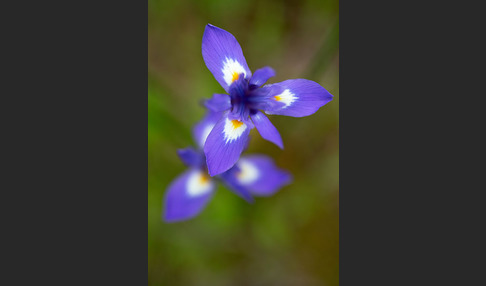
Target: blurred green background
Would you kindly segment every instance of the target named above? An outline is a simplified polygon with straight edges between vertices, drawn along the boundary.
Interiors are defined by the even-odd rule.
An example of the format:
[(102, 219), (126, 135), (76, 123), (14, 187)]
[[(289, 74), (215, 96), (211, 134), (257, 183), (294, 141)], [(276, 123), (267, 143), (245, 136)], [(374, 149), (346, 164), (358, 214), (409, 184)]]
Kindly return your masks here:
[[(339, 104), (339, 1), (257, 1), (253, 0), (173, 1), (148, 0), (148, 265), (149, 285), (338, 285), (339, 239), (339, 148), (338, 144), (339, 128), (338, 118)], [(256, 198), (255, 204), (249, 204), (220, 185), (213, 199), (199, 216), (186, 222), (167, 224), (161, 220), (163, 196), (169, 183), (186, 169), (175, 153), (177, 149), (195, 145), (191, 136), (191, 127), (201, 119), (205, 111), (200, 104), (202, 99), (211, 97), (213, 93), (225, 93), (205, 66), (201, 53), (201, 42), (204, 29), (208, 22), (231, 32), (241, 45), (248, 64), (252, 71), (267, 65), (273, 67), (278, 74), (267, 83), (277, 82), (294, 78), (306, 78), (317, 82), (334, 95), (334, 99), (312, 116), (301, 118), (269, 116), (281, 134), (285, 147), (284, 151), (261, 138), (255, 129), (251, 131), (252, 139), (247, 153), (262, 153), (272, 156), (279, 166), (291, 171), (295, 181), (271, 198)]]

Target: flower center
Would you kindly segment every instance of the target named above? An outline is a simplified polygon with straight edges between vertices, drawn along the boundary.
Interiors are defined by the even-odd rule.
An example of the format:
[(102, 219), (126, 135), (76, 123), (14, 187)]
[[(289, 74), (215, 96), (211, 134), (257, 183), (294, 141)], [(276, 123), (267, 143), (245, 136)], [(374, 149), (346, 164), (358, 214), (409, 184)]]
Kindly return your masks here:
[(241, 124), (245, 125), (247, 120), (251, 114), (255, 114), (258, 110), (265, 106), (265, 103), (267, 91), (249, 86), (249, 83), (240, 72), (238, 80), (231, 84), (229, 92), (231, 100), (231, 111), (233, 115), (232, 119), (237, 119), (246, 122), (244, 123), (240, 122), (229, 125), (234, 128), (232, 129), (237, 129)]

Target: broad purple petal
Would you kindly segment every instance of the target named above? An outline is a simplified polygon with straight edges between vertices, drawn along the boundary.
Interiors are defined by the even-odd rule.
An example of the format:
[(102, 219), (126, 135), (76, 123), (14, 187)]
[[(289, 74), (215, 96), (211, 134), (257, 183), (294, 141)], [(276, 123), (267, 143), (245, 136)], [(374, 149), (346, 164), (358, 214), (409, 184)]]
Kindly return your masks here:
[(229, 171), (230, 174), (239, 185), (245, 188), (255, 195), (262, 196), (271, 196), (284, 186), (288, 184), (292, 181), (292, 177), (290, 173), (276, 166), (272, 158), (264, 155), (249, 155), (247, 156), (242, 156), (234, 168)]
[(209, 134), (215, 125), (221, 118), (223, 114), (223, 112), (214, 112), (210, 110), (209, 109), (205, 116), (200, 122), (195, 125), (193, 129), (193, 133), (194, 139), (201, 149), (204, 147), (204, 144)]
[(260, 69), (256, 70), (249, 82), (250, 85), (253, 86), (259, 87), (266, 83), (266, 81), (270, 78), (275, 76), (276, 74), (272, 67), (265, 67)]
[(247, 201), (247, 202), (252, 203), (254, 202), (254, 199), (248, 189), (239, 183), (237, 179), (233, 173), (232, 169), (230, 170), (225, 172), (220, 175), (220, 177), (225, 184), (233, 192)]
[(199, 214), (204, 208), (210, 200), (214, 191), (215, 185), (214, 180), (208, 177), (202, 170), (196, 169), (192, 169), (185, 172), (174, 180), (170, 185), (165, 195), (164, 210), (163, 219), (167, 222), (174, 222), (189, 219)]
[(255, 126), (260, 134), (264, 139), (269, 141), (275, 144), (282, 149), (283, 149), (283, 143), (280, 135), (278, 131), (275, 127), (270, 121), (262, 112), (259, 111), (255, 114), (251, 115), (251, 118)]
[(317, 83), (306, 79), (293, 79), (274, 84), (267, 85), (262, 88), (267, 94), (267, 102), (268, 104), (264, 110), (268, 114), (275, 114), (296, 117), (301, 117), (310, 115), (316, 112), (321, 107), (332, 100), (333, 96), (325, 89)]
[(189, 167), (199, 167), (203, 166), (204, 162), (204, 155), (200, 152), (197, 151), (192, 148), (186, 148), (184, 149), (178, 149), (177, 151), (178, 155), (185, 165)]
[(248, 137), (251, 127), (246, 123), (233, 119), (229, 119), (227, 115), (224, 115), (216, 124), (209, 135), (204, 146), (204, 151), (209, 174), (214, 176), (224, 172), (231, 168), (237, 161), (240, 155), (246, 146), (247, 145)]
[(212, 98), (208, 100), (205, 101), (204, 104), (207, 108), (215, 112), (219, 112), (227, 110), (231, 108), (231, 100), (229, 95), (227, 94), (214, 94)]
[(241, 48), (235, 37), (227, 31), (212, 25), (208, 24), (205, 29), (202, 41), (202, 54), (206, 65), (220, 85), (228, 92), (232, 82), (237, 79), (243, 73), (245, 79), (250, 79), (252, 74), (247, 64)]

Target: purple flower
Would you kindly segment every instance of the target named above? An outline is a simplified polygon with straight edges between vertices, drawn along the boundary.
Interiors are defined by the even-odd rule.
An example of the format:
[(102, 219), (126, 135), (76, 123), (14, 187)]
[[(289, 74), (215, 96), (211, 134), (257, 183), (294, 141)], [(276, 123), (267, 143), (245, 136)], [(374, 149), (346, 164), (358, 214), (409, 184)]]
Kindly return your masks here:
[[(271, 158), (263, 155), (254, 155), (242, 156), (235, 166), (229, 170), (216, 177), (208, 177), (205, 157), (203, 151), (190, 148), (177, 150), (180, 158), (189, 169), (183, 173), (174, 180), (169, 186), (165, 196), (165, 200), (164, 213), (163, 217), (166, 222), (175, 222), (189, 219), (199, 214), (211, 199), (216, 188), (216, 180), (220, 180), (228, 186), (230, 190), (249, 202), (253, 202), (252, 195), (259, 196), (268, 196), (272, 195), (285, 185), (289, 184), (291, 180), (291, 176), (288, 172), (281, 169), (276, 166)], [(194, 127), (193, 132), (195, 140), (202, 149), (204, 145), (206, 138), (221, 116), (221, 113), (217, 113), (209, 111), (205, 118)]]
[(214, 94), (213, 98), (205, 102), (206, 107), (216, 112), (223, 112), (221, 116), (210, 133), (204, 146), (209, 175), (213, 176), (220, 174), (231, 168), (236, 162), (247, 144), (250, 130), (255, 126), (262, 137), (283, 149), (283, 142), (278, 131), (263, 113), (301, 117), (313, 114), (321, 107), (332, 100), (333, 96), (325, 89), (317, 83), (306, 79), (293, 79), (263, 86), (267, 80), (275, 75), (275, 71), (271, 67), (266, 67), (256, 70), (253, 75), (247, 64), (241, 48), (234, 36), (228, 32), (212, 25), (208, 24), (205, 29), (202, 41), (202, 53), (205, 63), (216, 79), (229, 94)]

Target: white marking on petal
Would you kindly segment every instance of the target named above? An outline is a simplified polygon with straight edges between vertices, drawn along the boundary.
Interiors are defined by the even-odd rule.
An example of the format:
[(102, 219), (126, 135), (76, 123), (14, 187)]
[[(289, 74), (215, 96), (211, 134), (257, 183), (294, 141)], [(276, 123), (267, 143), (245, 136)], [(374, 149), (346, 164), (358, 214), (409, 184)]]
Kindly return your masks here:
[(210, 124), (206, 126), (205, 126), (201, 134), (200, 142), (199, 142), (201, 147), (204, 147), (204, 145), (206, 141), (208, 136), (212, 130), (215, 124)]
[(260, 173), (257, 167), (249, 161), (245, 159), (240, 159), (238, 163), (237, 162), (239, 169), (240, 167), (240, 171), (237, 175), (237, 178), (240, 183), (244, 185), (250, 184), (257, 180), (259, 178), (260, 174)]
[(227, 57), (223, 63), (222, 73), (223, 71), (223, 77), (226, 83), (227, 83), (229, 87), (231, 84), (235, 79), (235, 73), (236, 75), (236, 79), (238, 79), (238, 77), (242, 72), (244, 75), (246, 79), (247, 74), (243, 66), (236, 60)]
[(239, 138), (247, 128), (246, 124), (240, 121), (236, 120), (231, 120), (227, 118), (226, 117), (225, 125), (223, 130), (225, 142), (228, 143)]
[(285, 89), (281, 94), (274, 96), (275, 100), (282, 102), (286, 105), (281, 108), (284, 109), (291, 105), (298, 97), (288, 89)]
[(187, 194), (191, 197), (195, 197), (200, 196), (209, 192), (212, 190), (214, 184), (210, 177), (206, 174), (199, 170), (195, 170), (190, 173), (186, 186), (187, 192)]

